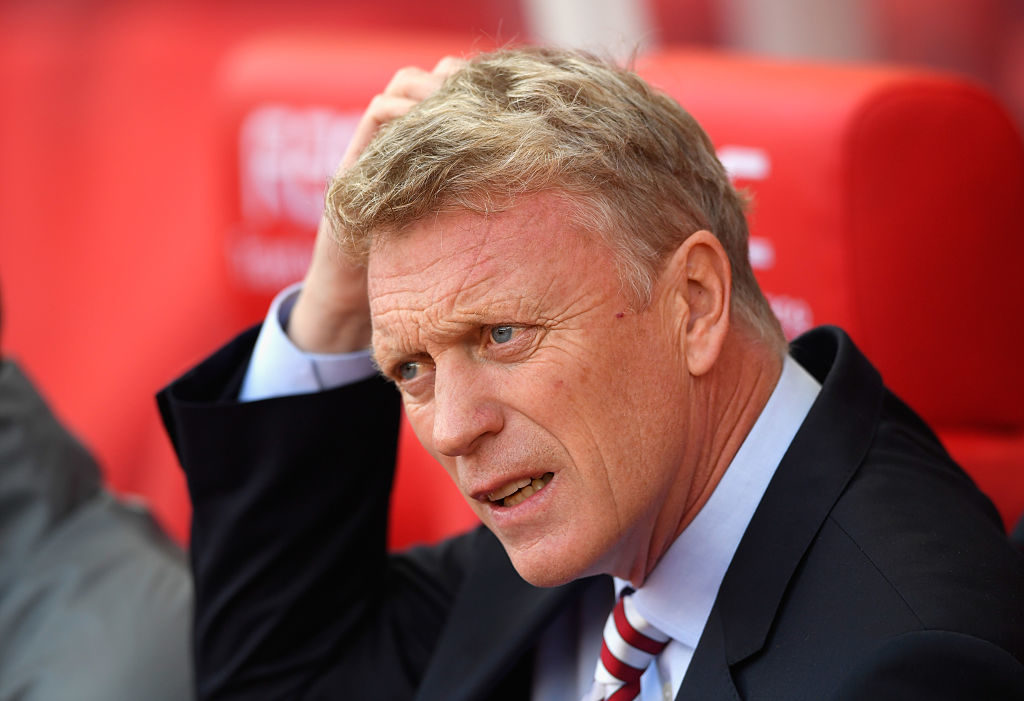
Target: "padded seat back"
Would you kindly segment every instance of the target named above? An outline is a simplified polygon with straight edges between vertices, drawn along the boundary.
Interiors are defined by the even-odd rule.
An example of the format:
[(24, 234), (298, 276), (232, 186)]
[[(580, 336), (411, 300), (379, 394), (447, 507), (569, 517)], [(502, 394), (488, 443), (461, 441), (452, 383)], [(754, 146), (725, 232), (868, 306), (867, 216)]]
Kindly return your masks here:
[(1007, 112), (985, 91), (953, 76), (909, 69), (793, 63), (675, 49), (639, 58), (638, 71), (679, 101), (706, 128), (737, 185), (751, 193), (751, 257), (757, 276), (790, 338), (820, 323), (844, 327), (882, 372), (885, 382), (930, 422), (953, 454), (995, 501), (1008, 524), (1024, 511), (1024, 376), (1017, 358), (1024, 341), (1021, 306), (1024, 302), (1024, 236), (1024, 145)]
[[(310, 259), (316, 228), (322, 211), (326, 179), (333, 174), (361, 115), (372, 97), (381, 91), (397, 69), (410, 64), (430, 69), (446, 54), (482, 49), (479, 42), (460, 36), (386, 34), (312, 37), (300, 34), (283, 34), (247, 42), (226, 58), (218, 81), (226, 177), (220, 199), (225, 205), (216, 248), (229, 280), (227, 296), (241, 324), (261, 320), (273, 295), (286, 285), (301, 279)], [(389, 545), (395, 549), (419, 542), (433, 542), (479, 522), (438, 463), (421, 446), (403, 418), (389, 529)]]

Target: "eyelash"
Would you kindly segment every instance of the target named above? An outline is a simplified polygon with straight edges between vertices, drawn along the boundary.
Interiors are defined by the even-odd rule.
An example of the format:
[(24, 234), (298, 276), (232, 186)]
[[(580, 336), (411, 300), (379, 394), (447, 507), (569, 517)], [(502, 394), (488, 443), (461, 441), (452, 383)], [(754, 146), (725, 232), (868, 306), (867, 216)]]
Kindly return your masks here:
[[(525, 330), (524, 327), (511, 324), (497, 324), (484, 328), (484, 335), (485, 345), (506, 346), (513, 342), (520, 333)], [(413, 382), (421, 376), (419, 370), (428, 360), (406, 360), (396, 364), (391, 374), (398, 384)], [(511, 333), (506, 341), (500, 341), (494, 337), (495, 331), (507, 330)], [(418, 370), (412, 377), (405, 377), (405, 371), (414, 367)]]

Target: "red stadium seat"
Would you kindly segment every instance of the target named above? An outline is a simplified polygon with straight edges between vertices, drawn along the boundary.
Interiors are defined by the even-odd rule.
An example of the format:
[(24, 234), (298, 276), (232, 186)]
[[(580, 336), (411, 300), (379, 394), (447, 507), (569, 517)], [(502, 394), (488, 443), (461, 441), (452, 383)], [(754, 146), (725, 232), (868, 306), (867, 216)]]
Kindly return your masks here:
[[(152, 394), (257, 315), (229, 287), (217, 219), (225, 198), (214, 193), (229, 159), (214, 133), (213, 75), (226, 51), (242, 40), (286, 27), (333, 34), (335, 41), (354, 47), (338, 75), (360, 74), (364, 56), (393, 56), (396, 64), (417, 53), (432, 32), (459, 33), (435, 44), (447, 51), (475, 48), (479, 35), (501, 43), (526, 31), (518, 0), (454, 0), (440, 12), (432, 5), (413, 0), (333, 2), (310, 0), (211, 3), (198, 0), (92, 0), (86, 3), (0, 3), (0, 257), (4, 310), (2, 353), (17, 358), (45, 393), (55, 411), (98, 457), (110, 488), (142, 497), (175, 539), (187, 541), (189, 506), (184, 480), (160, 424)], [(400, 27), (409, 33), (381, 37), (379, 32)]]
[[(784, 63), (690, 51), (669, 51), (639, 59), (638, 70), (682, 102), (708, 130), (737, 183), (753, 193), (751, 255), (758, 275), (790, 337), (822, 322), (843, 325), (878, 364), (888, 383), (932, 423), (953, 453), (997, 503), (1007, 524), (1024, 510), (1024, 408), (1015, 400), (1024, 390), (1024, 378), (1006, 349), (1024, 345), (1024, 329), (1005, 323), (1024, 296), (1024, 279), (1012, 269), (1024, 256), (1024, 241), (1014, 234), (1024, 214), (1024, 147), (1004, 111), (978, 88), (944, 75), (897, 69)], [(225, 201), (233, 204), (222, 229), (233, 299), (253, 316), (261, 314), (271, 293), (302, 274), (321, 201), (323, 178), (330, 173), (364, 104), (396, 67), (409, 63), (428, 65), (453, 46), (445, 41), (347, 42), (283, 36), (245, 45), (225, 63), (221, 84), (223, 121), (232, 174)], [(439, 538), (474, 522), (469, 510), (405, 425), (403, 429), (392, 522), (392, 546)]]
[(899, 0), (868, 0), (864, 3), (866, 14), (872, 26), (876, 50), (889, 61), (927, 65), (963, 73), (991, 83), (998, 82), (1001, 60), (1012, 31), (1014, 14), (1020, 12), (1020, 3), (1015, 0)]
[[(218, 81), (226, 178), (222, 201), (227, 205), (219, 236), (211, 245), (212, 254), (223, 259), (229, 281), (227, 296), (241, 318), (261, 319), (274, 292), (303, 276), (322, 209), (325, 181), (335, 170), (356, 123), (372, 96), (378, 93), (397, 69), (408, 64), (431, 68), (444, 54), (485, 48), (462, 38), (408, 35), (327, 37), (287, 34), (247, 42), (226, 58)], [(432, 542), (479, 522), (439, 465), (428, 455), (403, 420), (388, 540), (393, 549), (419, 542)]]
[(727, 11), (723, 4), (714, 0), (646, 0), (647, 8), (651, 15), (658, 41), (663, 45), (711, 46), (721, 42), (725, 33), (723, 28)]
[[(397, 67), (410, 63), (428, 66), (443, 54), (490, 48), (467, 35), (379, 34), (361, 28), (354, 6), (300, 1), (293, 9), (322, 30), (319, 39), (296, 33), (247, 42), (221, 62), (226, 47), (282, 23), (275, 11), (238, 13), (211, 3), (98, 3), (92, 21), (44, 4), (16, 4), (0, 12), (0, 92), (6, 99), (0, 118), (0, 246), (4, 295), (4, 351), (20, 357), (62, 415), (98, 454), (114, 489), (142, 494), (179, 540), (187, 533), (188, 505), (183, 480), (159, 425), (151, 394), (230, 333), (261, 318), (273, 291), (302, 274), (324, 177), (331, 170), (354, 118)], [(1024, 242), (1017, 234), (1024, 209), (1021, 145), (1003, 112), (983, 93), (957, 80), (920, 72), (787, 64), (674, 51), (640, 59), (640, 70), (683, 102), (706, 125), (740, 184), (754, 193), (752, 253), (758, 273), (791, 336), (814, 323), (844, 325), (877, 362), (889, 383), (934, 424), (949, 448), (996, 500), (1007, 522), (1024, 510), (1024, 407), (1019, 403), (1024, 377), (1012, 362), (1024, 330), (1013, 324), (1024, 296), (1024, 277), (1016, 274)], [(474, 517), (404, 425), (391, 538), (392, 546), (439, 537), (473, 523)], [(491, 26), (502, 0), (484, 5), (447, 26)], [(493, 40), (503, 42), (522, 28), (515, 16)], [(416, 18), (388, 5), (389, 16)]]
[(1006, 111), (984, 91), (955, 77), (914, 70), (788, 63), (689, 51), (672, 51), (640, 58), (637, 70), (681, 102), (707, 129), (736, 183), (751, 192), (751, 255), (755, 271), (790, 337), (814, 325), (830, 323), (844, 327), (880, 369), (886, 382), (930, 422), (952, 453), (996, 503), (1007, 526), (1024, 512), (1024, 381), (1017, 354), (1024, 345), (1024, 326), (1020, 323), (1024, 281), (1019, 269), (1024, 260), (1024, 146)]

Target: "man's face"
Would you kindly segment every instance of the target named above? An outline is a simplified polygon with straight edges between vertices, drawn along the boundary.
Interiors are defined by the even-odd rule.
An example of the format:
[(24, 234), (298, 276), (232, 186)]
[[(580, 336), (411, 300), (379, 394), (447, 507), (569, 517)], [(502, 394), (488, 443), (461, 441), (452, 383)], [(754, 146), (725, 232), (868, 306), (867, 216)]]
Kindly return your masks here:
[(624, 294), (611, 252), (569, 222), (566, 206), (552, 195), (526, 197), (508, 212), (484, 217), (466, 212), (430, 218), (373, 249), (367, 269), (376, 358), (382, 370), (399, 385), (410, 421), (423, 445), (440, 461), (479, 517), (501, 540), (519, 574), (536, 585), (553, 585), (603, 571), (634, 579), (675, 535), (692, 486), (685, 465), (688, 378), (681, 357), (682, 323), (670, 295), (659, 282), (652, 305), (638, 313)]

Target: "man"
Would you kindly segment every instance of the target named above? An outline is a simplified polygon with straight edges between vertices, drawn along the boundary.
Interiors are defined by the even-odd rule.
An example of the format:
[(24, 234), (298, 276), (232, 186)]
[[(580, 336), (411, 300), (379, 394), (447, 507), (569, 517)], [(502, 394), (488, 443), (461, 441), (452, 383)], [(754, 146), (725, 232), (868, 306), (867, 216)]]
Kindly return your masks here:
[[(163, 413), (188, 476), (195, 507), (193, 549), (198, 592), (197, 659), (202, 697), (493, 699), (666, 698), (1001, 698), (1024, 691), (1023, 564), (1010, 549), (993, 510), (914, 414), (882, 387), (880, 378), (841, 331), (823, 328), (787, 346), (749, 268), (744, 210), (701, 128), (676, 104), (630, 73), (573, 52), (524, 48), (399, 74), (370, 106), (327, 197), (327, 215), (346, 255), (367, 271), (341, 261), (325, 224), (305, 284), (280, 295), (260, 333), (248, 332), (161, 395)], [(387, 557), (383, 537), (398, 409), (382, 380), (360, 374), (358, 352), (372, 335), (373, 361), (398, 389), (413, 427), (487, 526), (438, 546)]]
[(133, 701), (137, 699), (176, 701), (192, 698), (193, 683), (191, 649), (192, 588), (183, 552), (165, 536), (144, 508), (120, 501), (104, 489), (96, 462), (56, 419), (27, 376), (11, 358), (0, 358), (0, 701)]

